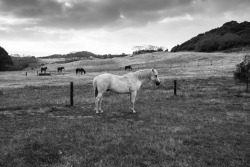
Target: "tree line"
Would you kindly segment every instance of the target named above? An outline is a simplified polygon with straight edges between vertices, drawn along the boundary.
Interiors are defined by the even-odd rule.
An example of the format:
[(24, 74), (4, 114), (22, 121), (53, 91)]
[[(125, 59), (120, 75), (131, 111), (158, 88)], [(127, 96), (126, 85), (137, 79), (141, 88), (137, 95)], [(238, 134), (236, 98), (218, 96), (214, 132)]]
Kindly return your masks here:
[(166, 48), (162, 46), (158, 47), (160, 46), (146, 45), (142, 45), (144, 46), (134, 46), (133, 49), (133, 55), (140, 54), (148, 53), (159, 52), (165, 51), (168, 52), (168, 48), (167, 50)]
[(12, 60), (8, 53), (4, 48), (0, 46), (0, 71), (2, 71), (9, 70), (9, 69), (13, 64)]
[(39, 61), (33, 56), (22, 57), (14, 56), (10, 56), (6, 50), (2, 47), (0, 45), (0, 71), (15, 71), (22, 70), (28, 67), (32, 64), (35, 64)]
[(244, 21), (246, 22), (239, 23), (235, 21), (231, 21), (226, 23), (225, 23), (222, 27), (216, 28), (204, 33), (200, 34), (181, 44), (176, 46), (171, 49), (171, 52), (186, 51), (207, 52), (223, 51), (238, 47), (241, 47), (250, 46), (250, 22)]
[(91, 59), (95, 58), (104, 59), (118, 57), (123, 57), (128, 55), (124, 53), (120, 54), (98, 54), (98, 55), (91, 52), (85, 51), (80, 51), (78, 52), (73, 52), (66, 54), (55, 54), (48, 56), (43, 57), (39, 57), (39, 58), (46, 59), (60, 58), (71, 59), (76, 61), (80, 59)]

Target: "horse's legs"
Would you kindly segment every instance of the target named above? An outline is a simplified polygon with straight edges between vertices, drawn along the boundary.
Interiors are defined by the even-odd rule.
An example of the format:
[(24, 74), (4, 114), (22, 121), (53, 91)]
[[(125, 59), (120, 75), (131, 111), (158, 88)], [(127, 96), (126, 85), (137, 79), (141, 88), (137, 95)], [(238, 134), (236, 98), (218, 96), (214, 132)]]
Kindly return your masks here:
[(101, 105), (103, 98), (102, 96), (99, 101), (99, 109), (100, 113), (103, 113), (103, 110), (101, 109)]
[(130, 111), (131, 109), (133, 113), (137, 113), (136, 112), (134, 109), (134, 105), (137, 92), (135, 91), (130, 93), (130, 98), (131, 106)]
[(101, 113), (102, 112), (103, 112), (101, 109), (101, 102), (103, 93), (102, 95), (102, 93), (98, 93), (97, 97), (95, 99), (95, 109), (96, 113), (99, 113), (99, 109)]

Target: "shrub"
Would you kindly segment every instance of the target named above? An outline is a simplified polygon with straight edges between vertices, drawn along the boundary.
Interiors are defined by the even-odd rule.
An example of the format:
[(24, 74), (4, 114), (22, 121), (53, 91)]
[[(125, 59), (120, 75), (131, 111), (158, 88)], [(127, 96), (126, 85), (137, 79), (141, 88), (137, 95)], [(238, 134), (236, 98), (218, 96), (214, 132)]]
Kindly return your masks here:
[(242, 62), (237, 65), (236, 66), (236, 71), (234, 73), (234, 77), (236, 81), (237, 79), (237, 81), (246, 83), (246, 90), (248, 93), (248, 85), (250, 77), (250, 55), (245, 55), (245, 56)]

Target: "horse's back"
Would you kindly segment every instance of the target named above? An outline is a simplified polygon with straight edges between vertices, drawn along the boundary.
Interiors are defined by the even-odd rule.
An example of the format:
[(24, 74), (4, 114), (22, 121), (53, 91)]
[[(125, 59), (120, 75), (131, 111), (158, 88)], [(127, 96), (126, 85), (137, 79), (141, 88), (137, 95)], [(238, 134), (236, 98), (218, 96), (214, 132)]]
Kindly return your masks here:
[(110, 80), (110, 79), (112, 76), (113, 75), (108, 73), (105, 73), (101, 74), (95, 77), (94, 78), (95, 81), (101, 82), (105, 81)]
[(108, 89), (108, 88), (110, 85), (112, 74), (106, 73), (104, 73), (99, 75), (95, 77), (94, 76), (93, 84), (97, 86), (96, 87), (100, 90), (101, 89), (104, 89), (102, 90)]

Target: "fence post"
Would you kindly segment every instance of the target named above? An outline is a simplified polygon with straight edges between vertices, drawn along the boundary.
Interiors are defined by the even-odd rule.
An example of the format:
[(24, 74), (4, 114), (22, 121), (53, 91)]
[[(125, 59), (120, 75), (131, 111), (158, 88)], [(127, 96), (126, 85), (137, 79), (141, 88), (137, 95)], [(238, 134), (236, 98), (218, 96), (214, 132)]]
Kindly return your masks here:
[(26, 71), (26, 75), (27, 77), (27, 73)]
[(177, 95), (177, 80), (174, 80), (174, 95)]
[(70, 106), (73, 106), (73, 82), (70, 82)]
[(248, 94), (249, 90), (249, 77), (247, 77), (247, 81), (246, 86), (247, 86), (246, 91)]

